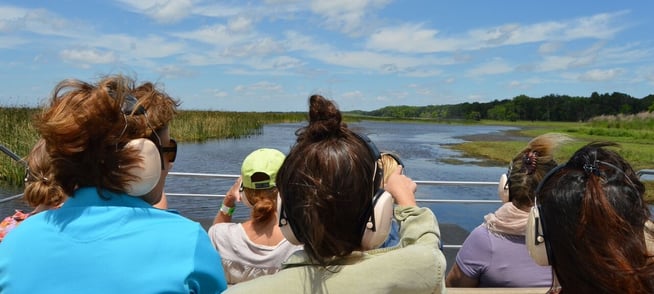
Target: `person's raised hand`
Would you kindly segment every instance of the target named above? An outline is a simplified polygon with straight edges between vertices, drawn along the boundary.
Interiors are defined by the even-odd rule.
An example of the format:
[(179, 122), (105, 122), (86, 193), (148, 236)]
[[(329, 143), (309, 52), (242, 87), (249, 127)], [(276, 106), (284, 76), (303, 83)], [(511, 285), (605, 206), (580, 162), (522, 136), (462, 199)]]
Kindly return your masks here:
[(239, 176), (235, 181), (231, 188), (230, 189), (225, 195), (223, 202), (224, 205), (230, 207), (234, 207), (236, 203), (241, 201), (240, 196), (240, 189), (242, 181), (241, 177)]
[(384, 189), (390, 193), (395, 200), (396, 204), (403, 206), (416, 206), (415, 196), (415, 192), (417, 187), (416, 183), (408, 177), (402, 174), (403, 166), (398, 166), (391, 174), (385, 184)]

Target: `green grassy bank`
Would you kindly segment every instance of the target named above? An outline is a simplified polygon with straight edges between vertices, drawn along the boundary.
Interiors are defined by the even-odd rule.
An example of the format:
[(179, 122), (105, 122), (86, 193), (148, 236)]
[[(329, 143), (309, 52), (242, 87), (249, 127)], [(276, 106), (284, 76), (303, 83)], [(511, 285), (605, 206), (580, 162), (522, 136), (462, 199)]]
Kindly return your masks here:
[[(514, 126), (518, 128), (514, 135), (522, 136), (527, 140), (544, 133), (555, 132), (567, 134), (576, 140), (563, 146), (557, 154), (557, 161), (564, 162), (577, 149), (590, 141), (611, 141), (621, 144), (618, 152), (630, 162), (636, 170), (654, 168), (654, 115), (647, 113), (629, 116), (602, 116), (583, 123), (542, 122), (468, 121), (438, 121), (405, 119), (401, 121), (432, 123), (454, 123), (498, 125)], [(213, 139), (236, 138), (258, 134), (266, 123), (298, 122), (306, 120), (306, 112), (288, 113), (229, 112), (211, 111), (181, 111), (171, 125), (171, 136), (182, 142), (200, 142)], [(32, 108), (0, 108), (0, 143), (20, 156), (25, 156), (39, 137), (31, 124), (32, 117), (40, 110)], [(467, 156), (487, 159), (495, 164), (507, 164), (511, 157), (526, 146), (526, 141), (491, 139), (489, 140), (476, 140), (456, 145), (451, 145), (450, 148), (461, 151)], [(0, 155), (0, 185), (18, 186), (22, 184), (24, 169), (7, 156)], [(375, 118), (357, 115), (346, 115), (346, 121), (369, 119), (389, 121), (398, 121), (397, 119)]]

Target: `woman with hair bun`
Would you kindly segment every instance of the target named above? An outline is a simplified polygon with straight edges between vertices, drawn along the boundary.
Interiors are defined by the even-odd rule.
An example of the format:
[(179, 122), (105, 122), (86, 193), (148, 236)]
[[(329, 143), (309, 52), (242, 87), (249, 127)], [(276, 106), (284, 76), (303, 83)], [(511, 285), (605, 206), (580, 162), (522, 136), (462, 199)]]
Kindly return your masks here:
[[(341, 113), (333, 102), (319, 95), (309, 97), (309, 124), (297, 131), (297, 141), (291, 149), (279, 171), (276, 180), (280, 194), (279, 213), (279, 224), (285, 237), (291, 242), (303, 245), (303, 250), (297, 252), (284, 262), (281, 271), (230, 287), (227, 292), (236, 293), (443, 293), (444, 287), (445, 257), (439, 249), (440, 233), (436, 217), (430, 209), (418, 207), (415, 200), (416, 183), (401, 173), (402, 168), (398, 167), (380, 189), (383, 175), (379, 151), (365, 135), (352, 132), (342, 120)], [(388, 248), (378, 248), (387, 237), (393, 216), (400, 224), (400, 240), (398, 245)], [(393, 209), (393, 201), (398, 205)]]

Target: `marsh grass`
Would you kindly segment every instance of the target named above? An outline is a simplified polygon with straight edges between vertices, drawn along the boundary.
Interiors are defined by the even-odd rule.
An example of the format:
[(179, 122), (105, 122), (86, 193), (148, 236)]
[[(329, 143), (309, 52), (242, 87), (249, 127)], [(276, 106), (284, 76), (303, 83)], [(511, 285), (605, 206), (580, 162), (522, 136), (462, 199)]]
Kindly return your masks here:
[[(181, 111), (171, 124), (171, 136), (180, 142), (201, 142), (214, 139), (237, 138), (255, 135), (261, 132), (264, 125), (271, 123), (297, 122), (305, 120), (306, 113), (285, 113), (267, 112), (263, 113), (251, 112), (190, 111)], [(25, 157), (31, 148), (38, 140), (38, 135), (32, 124), (33, 117), (41, 110), (34, 108), (6, 108), (0, 107), (0, 143), (21, 157)], [(11, 187), (22, 186), (25, 171), (23, 166), (4, 154), (0, 154), (0, 185)]]
[[(510, 123), (486, 121), (482, 123), (492, 125), (511, 125), (522, 128), (517, 134), (530, 138), (543, 134), (552, 132), (566, 134), (574, 140), (564, 145), (555, 153), (555, 160), (560, 163), (567, 161), (575, 151), (584, 145), (594, 141), (619, 143), (619, 147), (614, 149), (630, 163), (635, 170), (654, 169), (654, 116), (650, 114), (639, 114), (630, 116), (604, 116), (595, 118), (586, 123), (573, 122), (558, 122), (554, 123), (536, 122), (514, 122)], [(449, 146), (453, 149), (460, 151), (467, 156), (478, 157), (502, 163), (507, 164), (512, 157), (525, 147), (527, 142), (506, 140), (507, 141), (475, 141)], [(644, 182), (647, 188), (645, 197), (648, 202), (654, 203), (654, 181), (649, 180)]]
[[(31, 148), (38, 141), (38, 136), (31, 123), (32, 118), (39, 110), (32, 108), (0, 108), (0, 144), (22, 158), (26, 156)], [(18, 163), (8, 156), (4, 154), (0, 154), (0, 184), (6, 186), (17, 186), (22, 185), (25, 170), (23, 165)]]

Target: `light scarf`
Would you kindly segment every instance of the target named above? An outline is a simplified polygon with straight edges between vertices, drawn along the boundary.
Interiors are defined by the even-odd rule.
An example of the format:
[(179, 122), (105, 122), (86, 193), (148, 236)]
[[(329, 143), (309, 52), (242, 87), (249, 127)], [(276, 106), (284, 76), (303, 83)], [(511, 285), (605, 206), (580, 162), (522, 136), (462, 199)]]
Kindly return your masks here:
[(524, 236), (526, 231), (526, 226), (529, 213), (516, 207), (512, 202), (505, 203), (493, 213), (490, 213), (484, 216), (484, 225), (490, 232), (496, 233), (514, 235), (520, 235)]

